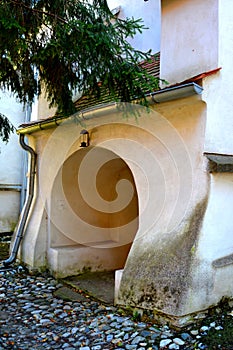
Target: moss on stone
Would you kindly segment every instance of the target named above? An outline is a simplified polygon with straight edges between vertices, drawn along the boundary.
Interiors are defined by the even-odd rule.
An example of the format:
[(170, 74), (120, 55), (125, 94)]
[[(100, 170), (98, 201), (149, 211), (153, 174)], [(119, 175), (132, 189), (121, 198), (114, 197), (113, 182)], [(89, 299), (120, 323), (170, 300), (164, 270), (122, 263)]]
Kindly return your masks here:
[[(177, 316), (182, 315), (182, 307), (186, 294), (191, 282), (191, 275), (190, 271), (195, 257), (195, 247), (198, 241), (200, 231), (207, 204), (207, 198), (205, 198), (199, 203), (198, 203), (190, 216), (184, 220), (179, 229), (166, 235), (162, 234), (163, 240), (159, 240), (157, 232), (154, 242), (158, 242), (158, 246), (152, 244), (145, 247), (139, 244), (134, 253), (130, 264), (130, 256), (122, 278), (122, 282), (119, 297), (121, 304), (130, 305), (152, 310), (157, 309), (169, 314), (172, 314)], [(137, 264), (134, 263), (136, 258)]]

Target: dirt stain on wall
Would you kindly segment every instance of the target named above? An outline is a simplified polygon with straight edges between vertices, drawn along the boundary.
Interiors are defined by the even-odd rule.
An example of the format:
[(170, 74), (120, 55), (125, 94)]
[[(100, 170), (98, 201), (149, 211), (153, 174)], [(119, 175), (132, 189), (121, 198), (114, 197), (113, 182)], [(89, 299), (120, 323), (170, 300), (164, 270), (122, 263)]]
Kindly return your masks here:
[(195, 246), (197, 242), (207, 204), (207, 198), (204, 198), (195, 208), (192, 214), (183, 226), (180, 232), (172, 232), (159, 248), (153, 245), (149, 247), (143, 252), (138, 254), (137, 264), (129, 264), (128, 269), (122, 278), (122, 286), (119, 297), (123, 304), (152, 310), (157, 309), (166, 313), (178, 315), (182, 313), (182, 306), (184, 302), (185, 293), (188, 289), (191, 282), (191, 273), (192, 264), (195, 254)]

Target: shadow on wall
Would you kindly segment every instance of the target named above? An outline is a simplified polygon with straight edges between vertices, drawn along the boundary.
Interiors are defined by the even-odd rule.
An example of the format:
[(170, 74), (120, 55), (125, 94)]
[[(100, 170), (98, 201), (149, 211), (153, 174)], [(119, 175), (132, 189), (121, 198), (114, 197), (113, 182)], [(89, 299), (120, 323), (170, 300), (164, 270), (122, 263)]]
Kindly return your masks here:
[[(118, 249), (118, 254), (114, 254), (117, 258), (117, 262), (110, 267), (113, 269), (123, 268), (136, 233), (138, 229), (138, 197), (132, 173), (128, 166), (121, 158), (111, 151), (98, 147), (90, 147), (81, 149), (72, 154), (64, 163), (60, 169), (54, 182), (51, 199), (50, 232), (50, 247), (56, 249), (61, 249), (69, 247), (81, 248), (85, 247), (92, 251), (89, 256), (88, 267), (95, 270), (97, 256), (102, 270), (108, 270), (108, 266), (101, 262), (101, 255), (106, 255), (108, 249)], [(86, 257), (89, 251), (86, 251)], [(78, 249), (76, 254), (79, 255)]]

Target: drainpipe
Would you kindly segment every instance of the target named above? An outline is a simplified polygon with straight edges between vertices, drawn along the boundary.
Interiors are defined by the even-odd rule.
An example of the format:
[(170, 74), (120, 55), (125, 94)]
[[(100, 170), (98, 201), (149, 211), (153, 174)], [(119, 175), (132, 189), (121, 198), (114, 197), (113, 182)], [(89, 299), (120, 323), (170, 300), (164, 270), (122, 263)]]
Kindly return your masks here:
[[(26, 175), (28, 171), (28, 154), (27, 152), (23, 152), (22, 167), (22, 185), (20, 197), (20, 213), (22, 212), (27, 195), (27, 179)], [(24, 123), (29, 123), (31, 119), (31, 107), (29, 104), (26, 108), (25, 114)]]
[(16, 259), (21, 240), (22, 240), (26, 223), (31, 206), (34, 194), (35, 173), (36, 165), (36, 154), (32, 148), (25, 143), (24, 139), (25, 135), (21, 134), (19, 140), (21, 147), (25, 150), (30, 153), (30, 171), (28, 187), (28, 193), (26, 201), (20, 216), (19, 222), (16, 229), (16, 233), (15, 238), (10, 256), (7, 260), (3, 261), (3, 265), (6, 267), (12, 264)]

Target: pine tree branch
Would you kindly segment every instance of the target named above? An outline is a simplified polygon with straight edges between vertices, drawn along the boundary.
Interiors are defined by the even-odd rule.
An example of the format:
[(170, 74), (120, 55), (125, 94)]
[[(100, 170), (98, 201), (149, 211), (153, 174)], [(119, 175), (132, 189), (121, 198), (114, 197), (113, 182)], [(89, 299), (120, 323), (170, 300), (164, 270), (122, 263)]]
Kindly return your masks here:
[(17, 6), (22, 7), (23, 7), (33, 13), (38, 13), (42, 15), (47, 15), (45, 16), (51, 17), (59, 21), (64, 24), (66, 24), (68, 23), (65, 19), (60, 16), (59, 16), (56, 14), (46, 11), (30, 7), (20, 1), (12, 0), (10, 0), (10, 2)]

